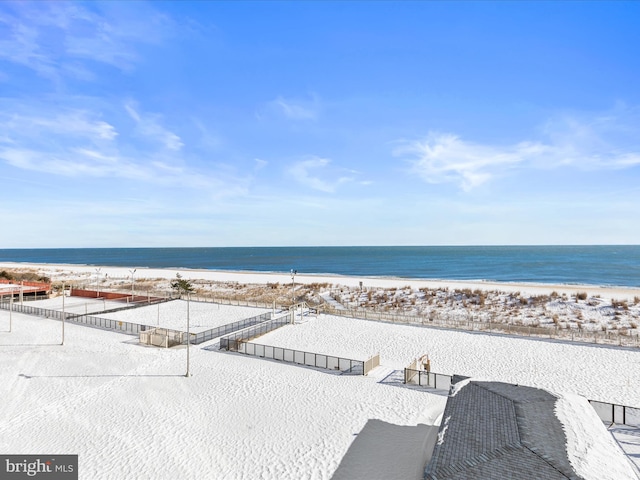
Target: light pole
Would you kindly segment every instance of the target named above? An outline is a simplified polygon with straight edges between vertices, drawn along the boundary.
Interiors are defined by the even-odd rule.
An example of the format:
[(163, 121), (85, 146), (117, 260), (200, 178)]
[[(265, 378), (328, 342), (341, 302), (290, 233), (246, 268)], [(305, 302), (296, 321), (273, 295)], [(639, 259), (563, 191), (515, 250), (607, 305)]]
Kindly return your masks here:
[(295, 304), (295, 275), (297, 274), (297, 270), (293, 270), (292, 268), (291, 272), (292, 284), (292, 305)]
[(12, 332), (12, 314), (13, 296), (13, 289), (11, 290), (10, 301), (9, 315), (10, 323), (10, 327), (9, 332)]
[(187, 362), (185, 378), (190, 376), (189, 366), (190, 368), (190, 358), (189, 354), (190, 350), (190, 294), (191, 293), (187, 292)]
[(96, 295), (98, 299), (99, 297), (99, 276), (101, 269), (102, 268), (97, 268), (95, 269), (96, 275)]
[(132, 282), (131, 288), (132, 294), (132, 303), (134, 299), (134, 275), (137, 270), (138, 269), (132, 269), (134, 270), (129, 270), (131, 274)]
[(61, 345), (64, 345), (65, 327), (65, 319), (66, 315), (65, 310), (65, 295), (66, 297), (65, 290), (65, 286), (63, 282), (62, 296), (63, 294), (62, 305), (62, 338)]
[(291, 270), (292, 286), (292, 309), (293, 314), (292, 323), (296, 322), (295, 321), (295, 275), (297, 274), (297, 270)]

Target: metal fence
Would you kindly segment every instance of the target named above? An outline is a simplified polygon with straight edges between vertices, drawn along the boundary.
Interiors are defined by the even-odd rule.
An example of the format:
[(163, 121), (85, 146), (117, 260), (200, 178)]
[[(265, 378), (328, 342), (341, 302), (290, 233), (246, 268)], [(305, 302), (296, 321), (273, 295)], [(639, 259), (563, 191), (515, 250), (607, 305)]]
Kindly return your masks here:
[(365, 367), (365, 361), (350, 359), (315, 353), (273, 346), (239, 341), (237, 352), (253, 356), (313, 367), (331, 370), (338, 370), (345, 374), (362, 375), (366, 375), (368, 372)]
[(86, 315), (76, 314), (26, 305), (16, 304), (10, 305), (9, 302), (4, 301), (0, 303), (0, 309), (12, 310), (16, 312), (53, 319), (66, 321), (105, 329), (114, 330), (133, 335), (137, 335), (140, 331), (144, 331), (155, 327), (126, 322), (113, 320)]
[(226, 334), (231, 332), (235, 332), (242, 329), (270, 320), (272, 316), (271, 311), (263, 314), (225, 325), (196, 334), (191, 341), (192, 344), (199, 344)]
[(157, 327), (122, 321), (113, 320), (89, 315), (71, 315), (67, 314), (66, 321), (70, 321), (76, 323), (103, 329), (114, 330), (124, 333), (133, 335), (137, 335), (141, 332), (152, 329)]
[(327, 314), (352, 318), (356, 318), (402, 324), (417, 325), (474, 331), (485, 331), (493, 333), (529, 336), (533, 337), (577, 341), (575, 342), (608, 344), (623, 346), (640, 347), (640, 332), (621, 329), (604, 331), (595, 331), (584, 329), (565, 329), (555, 326), (548, 326), (518, 325), (501, 322), (481, 321), (476, 317), (463, 313), (457, 313), (431, 312), (427, 315), (421, 316), (387, 312), (380, 312), (363, 309), (337, 309), (325, 304), (321, 310)]
[[(6, 300), (0, 300), (0, 309), (11, 309), (15, 312), (59, 320), (65, 319), (65, 321), (104, 329), (113, 330), (133, 335), (138, 335), (142, 332), (157, 328), (157, 326), (153, 326), (109, 319), (85, 314), (78, 314), (67, 312), (65, 316), (62, 311), (24, 305), (17, 303), (12, 304)], [(271, 311), (263, 314), (195, 334), (191, 333), (191, 344), (199, 344), (228, 333), (237, 331), (269, 320), (272, 315)], [(187, 344), (187, 333), (172, 329), (173, 335), (182, 334), (182, 344)], [(146, 305), (146, 303), (135, 306), (121, 307), (112, 311), (116, 311)], [(290, 323), (290, 314), (285, 314), (286, 323)], [(165, 302), (171, 299), (158, 299), (156, 303)]]
[(640, 408), (602, 402), (591, 400), (589, 402), (603, 422), (611, 424), (615, 424), (635, 426), (640, 428)]
[[(592, 400), (588, 400), (601, 420), (608, 424), (628, 425), (640, 428), (640, 408)], [(449, 390), (451, 386), (453, 376), (441, 374), (408, 368), (404, 368), (404, 383), (417, 385), (437, 389), (444, 389)]]
[[(11, 310), (15, 312), (55, 319), (62, 320), (64, 312), (56, 310), (46, 309), (9, 301), (3, 298), (0, 302), (0, 309)], [(72, 314), (67, 313), (67, 320)]]
[(404, 384), (413, 384), (425, 387), (429, 387), (435, 389), (440, 389), (449, 390), (452, 383), (452, 376), (450, 375), (441, 374), (420, 370), (416, 370), (408, 368), (404, 368)]
[(279, 318), (265, 321), (254, 326), (220, 338), (220, 344), (219, 349), (223, 349), (235, 351), (239, 351), (239, 345), (283, 326), (292, 323), (293, 312), (290, 312)]
[[(274, 310), (280, 308), (275, 302), (264, 302), (239, 299), (209, 296), (204, 296), (192, 294), (190, 296), (191, 301), (196, 301), (204, 303), (212, 303), (224, 305), (252, 307), (270, 309)], [(176, 295), (172, 291), (169, 295)]]

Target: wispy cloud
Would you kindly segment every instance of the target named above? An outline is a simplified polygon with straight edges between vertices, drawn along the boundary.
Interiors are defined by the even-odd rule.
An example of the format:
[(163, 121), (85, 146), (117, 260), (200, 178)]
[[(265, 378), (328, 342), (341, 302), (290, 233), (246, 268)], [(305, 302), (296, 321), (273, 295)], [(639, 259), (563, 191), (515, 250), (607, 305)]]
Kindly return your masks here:
[(159, 142), (168, 149), (176, 151), (180, 150), (185, 145), (179, 136), (161, 125), (162, 119), (161, 115), (151, 114), (140, 114), (136, 109), (132, 103), (126, 103), (125, 109), (132, 119), (136, 122), (138, 131), (144, 136)]
[(395, 156), (410, 157), (411, 171), (430, 183), (441, 183), (452, 182), (457, 183), (465, 190), (469, 190), (489, 180), (499, 168), (507, 168), (522, 162), (527, 153), (544, 147), (537, 145), (523, 144), (505, 148), (469, 143), (452, 134), (444, 134), (430, 132), (424, 140), (405, 142), (394, 151)]
[(640, 164), (639, 122), (631, 120), (639, 115), (637, 110), (622, 108), (608, 114), (589, 119), (566, 115), (549, 120), (541, 129), (543, 141), (525, 141), (511, 145), (492, 145), (465, 141), (455, 134), (431, 132), (422, 140), (402, 140), (392, 153), (396, 156), (406, 159), (410, 165), (410, 172), (419, 176), (428, 183), (454, 183), (464, 190), (468, 191), (516, 168), (541, 168), (548, 169), (568, 166), (588, 170), (629, 168)]
[(83, 4), (67, 2), (18, 2), (4, 5), (0, 12), (0, 26), (6, 33), (0, 43), (0, 58), (31, 69), (43, 77), (58, 81), (67, 75), (87, 81), (95, 78), (91, 66), (97, 62), (123, 70), (130, 70), (138, 60), (137, 47), (142, 44), (155, 44), (161, 42), (164, 35), (171, 31), (171, 21), (165, 16), (151, 9), (148, 5), (138, 4), (134, 8), (120, 9), (115, 5), (105, 4)]
[[(318, 157), (310, 157), (306, 159), (296, 162), (288, 169), (288, 173), (299, 183), (307, 187), (324, 192), (331, 193), (335, 192), (338, 186), (353, 181), (353, 175), (335, 175), (341, 173), (347, 172), (341, 169), (337, 171), (333, 170), (327, 174), (326, 171), (331, 163), (330, 159)], [(333, 175), (333, 179), (319, 178), (323, 172), (325, 177)], [(355, 172), (348, 172), (352, 174)]]
[[(310, 99), (292, 98), (287, 98), (279, 96), (266, 104), (266, 110), (271, 113), (283, 116), (291, 120), (316, 120), (320, 114), (321, 108), (321, 103), (319, 97), (313, 93)], [(263, 116), (259, 113), (259, 117)]]
[[(102, 178), (118, 178), (153, 184), (210, 190), (217, 195), (236, 195), (245, 193), (252, 178), (248, 175), (239, 175), (205, 163), (201, 169), (189, 162), (190, 157), (182, 153), (182, 142), (179, 137), (159, 124), (159, 117), (140, 113), (131, 107), (126, 112), (116, 109), (106, 111), (109, 121), (93, 109), (64, 108), (38, 101), (31, 104), (20, 101), (0, 100), (0, 161), (18, 169), (81, 179)], [(151, 138), (152, 142), (140, 143), (136, 137), (131, 135), (129, 117), (133, 119), (141, 133)], [(92, 103), (85, 97), (84, 102)]]

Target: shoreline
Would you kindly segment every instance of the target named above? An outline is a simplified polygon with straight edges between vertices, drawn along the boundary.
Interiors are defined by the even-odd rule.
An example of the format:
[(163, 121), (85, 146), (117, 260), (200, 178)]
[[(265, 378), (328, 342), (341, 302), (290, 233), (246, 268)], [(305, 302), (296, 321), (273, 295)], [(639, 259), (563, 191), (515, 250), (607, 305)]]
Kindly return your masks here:
[[(421, 288), (440, 289), (444, 288), (462, 290), (469, 289), (487, 292), (494, 291), (508, 293), (518, 292), (528, 295), (548, 295), (554, 292), (570, 295), (580, 292), (585, 292), (591, 296), (599, 296), (610, 299), (625, 299), (630, 300), (640, 295), (640, 287), (612, 286), (581, 284), (556, 284), (517, 282), (506, 282), (482, 280), (431, 279), (377, 276), (364, 276), (312, 273), (297, 273), (295, 277), (295, 283), (300, 284), (326, 283), (348, 287), (379, 288), (399, 288), (407, 286), (417, 289)], [(250, 284), (291, 283), (292, 279), (290, 273), (176, 268), (165, 268), (105, 266), (81, 264), (65, 264), (1, 262), (0, 269), (19, 270), (34, 270), (51, 278), (52, 282), (67, 280), (80, 275), (89, 282), (96, 276), (96, 269), (102, 275), (122, 279), (131, 277), (131, 270), (135, 269), (135, 280), (148, 279), (174, 279), (177, 273), (187, 280), (203, 280), (213, 282), (234, 282)]]

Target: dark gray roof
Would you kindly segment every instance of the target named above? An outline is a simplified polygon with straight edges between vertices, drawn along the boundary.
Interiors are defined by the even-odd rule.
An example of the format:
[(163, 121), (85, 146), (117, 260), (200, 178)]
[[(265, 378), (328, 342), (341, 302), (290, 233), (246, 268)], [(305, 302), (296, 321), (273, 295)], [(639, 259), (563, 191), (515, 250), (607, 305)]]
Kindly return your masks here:
[[(581, 479), (569, 462), (566, 449), (566, 437), (561, 424), (553, 412), (557, 397), (544, 390), (528, 387), (495, 382), (469, 381), (469, 383), (448, 398), (439, 434), (443, 440), (436, 445), (431, 459), (425, 470), (425, 478), (434, 480), (451, 479), (491, 479), (502, 480), (508, 478), (524, 479), (533, 478), (544, 480), (567, 479)], [(454, 377), (454, 382), (460, 381), (465, 377)]]

